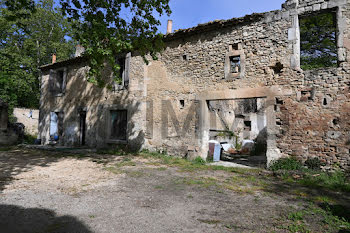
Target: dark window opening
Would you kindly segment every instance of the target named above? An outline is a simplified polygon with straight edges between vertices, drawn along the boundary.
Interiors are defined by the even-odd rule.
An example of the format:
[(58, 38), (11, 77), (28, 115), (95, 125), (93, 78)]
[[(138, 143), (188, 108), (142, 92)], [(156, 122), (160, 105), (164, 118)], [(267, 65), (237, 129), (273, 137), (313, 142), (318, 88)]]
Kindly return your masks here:
[(274, 72), (274, 74), (281, 74), (284, 67), (282, 63), (278, 62), (274, 65), (276, 66), (272, 66), (271, 68)]
[(57, 81), (56, 79), (57, 87), (58, 90), (61, 94), (62, 92), (64, 77), (64, 72), (65, 71), (61, 70), (59, 72), (58, 70), (57, 77)]
[(232, 46), (232, 50), (239, 50), (239, 43), (235, 43), (230, 46)]
[(188, 57), (185, 53), (183, 56), (183, 60), (186, 61), (188, 60)]
[(230, 59), (230, 69), (231, 73), (240, 73), (241, 71), (241, 63), (240, 56), (232, 56), (228, 59)]
[(121, 81), (124, 77), (125, 67), (125, 59), (126, 61), (125, 57), (120, 58), (118, 59), (118, 63), (120, 67), (119, 72), (119, 78)]
[(313, 100), (314, 98), (314, 90), (304, 90), (306, 91), (301, 91), (301, 96), (300, 100), (303, 101)]
[(125, 140), (127, 139), (126, 134), (127, 136), (127, 110), (111, 110), (110, 112), (111, 124), (110, 139), (115, 140)]
[(244, 99), (241, 104), (242, 104), (243, 108), (243, 113), (256, 113), (258, 110), (257, 102), (257, 98), (252, 98), (248, 99)]
[(180, 100), (180, 107), (183, 108), (185, 107), (185, 101), (184, 100)]
[(82, 146), (84, 146), (86, 141), (86, 111), (80, 111), (79, 116), (80, 114), (80, 142)]
[(281, 119), (276, 119), (276, 124), (277, 126), (281, 126), (282, 124), (282, 123)]
[(54, 94), (60, 94), (64, 92), (65, 86), (65, 81), (66, 69), (62, 69), (58, 70), (51, 70), (50, 73), (49, 84), (50, 92), (52, 92)]
[(338, 125), (339, 123), (339, 119), (338, 118), (334, 118), (336, 119), (332, 119), (334, 120), (332, 121), (334, 125)]
[(248, 131), (251, 131), (251, 121), (244, 121), (244, 129)]
[(279, 98), (275, 98), (277, 106), (278, 105), (283, 105), (284, 104), (283, 100)]
[(305, 70), (312, 69), (328, 67), (337, 67), (337, 39), (336, 14), (333, 12), (323, 12), (318, 14), (308, 15), (300, 18), (300, 29), (301, 51), (301, 68)]
[(324, 106), (328, 105), (328, 103), (327, 98), (324, 98), (323, 100), (323, 104)]

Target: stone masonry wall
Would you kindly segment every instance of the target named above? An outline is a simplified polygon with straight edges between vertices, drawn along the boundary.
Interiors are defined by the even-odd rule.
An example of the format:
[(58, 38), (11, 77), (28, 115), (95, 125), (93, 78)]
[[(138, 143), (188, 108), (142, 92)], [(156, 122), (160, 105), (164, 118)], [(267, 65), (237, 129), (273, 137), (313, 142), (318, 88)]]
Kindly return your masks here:
[[(15, 108), (13, 113), (15, 118), (16, 118), (16, 122), (24, 124), (25, 128), (25, 133), (28, 134), (35, 136), (39, 135), (38, 134), (39, 111), (40, 110), (35, 109)], [(32, 112), (32, 114), (30, 117), (30, 112)]]
[[(150, 59), (147, 65), (139, 55), (133, 53), (130, 65), (130, 85), (128, 89), (114, 92), (94, 86), (86, 81), (86, 66), (80, 63), (70, 65), (66, 93), (61, 97), (53, 97), (48, 91), (49, 70), (45, 71), (42, 78), (42, 86), (40, 128), (42, 141), (47, 144), (50, 111), (58, 110), (65, 112), (65, 134), (61, 145), (79, 145), (79, 130), (78, 109), (87, 108), (87, 145), (92, 146), (108, 146), (108, 110), (113, 109), (128, 109), (128, 144), (135, 147), (168, 152), (173, 155), (206, 157), (210, 126), (207, 101), (249, 98), (266, 98), (268, 162), (283, 156), (296, 156), (303, 161), (311, 157), (319, 157), (330, 166), (348, 167), (350, 163), (349, 150), (349, 117), (350, 49), (350, 3), (344, 0), (287, 0), (280, 10), (224, 21), (216, 21), (190, 29), (180, 30), (165, 37), (166, 47), (157, 61)], [(338, 53), (339, 67), (309, 71), (303, 71), (300, 67), (300, 44), (298, 16), (308, 12), (334, 8), (337, 12), (338, 40)], [(237, 77), (227, 77), (228, 59), (233, 53), (241, 56), (242, 71)], [(110, 72), (106, 71), (106, 80), (110, 80)], [(233, 49), (237, 45), (238, 50)]]

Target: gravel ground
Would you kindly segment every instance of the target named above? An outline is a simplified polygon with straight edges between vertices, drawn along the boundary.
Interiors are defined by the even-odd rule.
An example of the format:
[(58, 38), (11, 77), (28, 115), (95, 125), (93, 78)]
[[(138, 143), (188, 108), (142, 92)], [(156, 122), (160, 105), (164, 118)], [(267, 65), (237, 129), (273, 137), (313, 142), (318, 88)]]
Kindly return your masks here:
[(118, 163), (121, 158), (110, 158), (107, 162), (98, 158), (59, 157), (57, 153), (37, 151), (12, 150), (0, 152), (0, 233), (16, 232), (127, 232), (286, 232), (279, 228), (279, 218), (284, 215), (292, 208), (300, 208), (301, 203), (293, 199), (266, 191), (246, 192), (238, 192), (205, 183), (197, 182), (192, 178), (221, 179), (230, 179), (232, 175), (224, 171), (184, 172), (175, 167), (152, 165), (147, 159), (135, 158), (130, 164), (113, 170), (107, 168)]

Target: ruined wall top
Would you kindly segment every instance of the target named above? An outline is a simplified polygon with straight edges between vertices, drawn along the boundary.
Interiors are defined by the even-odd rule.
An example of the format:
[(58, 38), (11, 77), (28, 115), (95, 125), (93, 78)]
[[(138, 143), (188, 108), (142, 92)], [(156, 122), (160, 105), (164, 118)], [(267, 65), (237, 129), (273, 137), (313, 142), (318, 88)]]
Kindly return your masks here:
[(309, 9), (313, 11), (328, 8), (330, 8), (346, 4), (346, 0), (286, 0), (284, 4), (282, 4), (282, 10), (286, 10), (293, 9), (297, 8), (310, 7)]

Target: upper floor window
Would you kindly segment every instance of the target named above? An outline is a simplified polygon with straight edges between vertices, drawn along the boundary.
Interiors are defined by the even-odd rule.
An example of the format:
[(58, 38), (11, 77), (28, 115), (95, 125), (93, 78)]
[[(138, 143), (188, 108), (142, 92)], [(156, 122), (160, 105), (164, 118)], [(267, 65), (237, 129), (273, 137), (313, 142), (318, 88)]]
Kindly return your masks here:
[(118, 76), (115, 77), (114, 88), (112, 89), (117, 90), (126, 89), (129, 85), (129, 70), (131, 57), (131, 53), (129, 53), (122, 57), (117, 58), (117, 62), (120, 67)]
[(313, 14), (300, 17), (299, 24), (300, 22), (301, 60), (301, 68), (305, 70), (312, 69), (328, 67), (336, 67), (338, 62), (337, 49), (337, 35), (336, 16), (335, 12), (331, 12), (318, 12), (317, 14)]
[(242, 43), (238, 42), (240, 43), (234, 43), (229, 45), (229, 50), (226, 55), (225, 62), (225, 78), (228, 79), (242, 78), (244, 77), (245, 69), (245, 56), (243, 48)]
[(61, 68), (63, 69), (51, 70), (50, 69), (49, 86), (50, 92), (54, 94), (55, 95), (59, 95), (65, 93), (67, 74), (67, 68)]
[(240, 60), (240, 56), (231, 56), (230, 59), (230, 65), (231, 73), (240, 73), (241, 69)]

